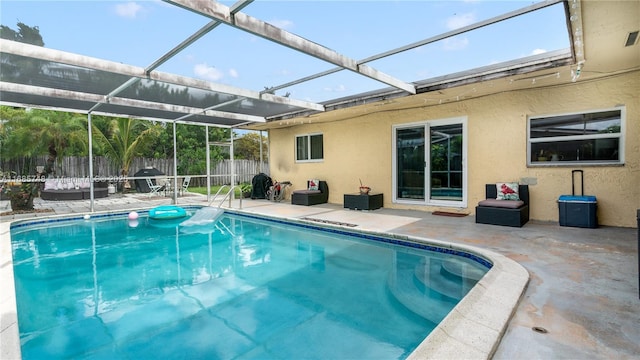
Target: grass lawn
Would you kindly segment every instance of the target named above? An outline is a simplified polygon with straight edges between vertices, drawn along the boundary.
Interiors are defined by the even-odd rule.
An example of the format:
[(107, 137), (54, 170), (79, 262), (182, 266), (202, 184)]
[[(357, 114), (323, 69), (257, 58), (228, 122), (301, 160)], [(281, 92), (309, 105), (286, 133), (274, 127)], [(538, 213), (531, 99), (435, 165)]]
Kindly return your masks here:
[[(205, 195), (207, 194), (207, 188), (205, 187), (189, 187), (188, 190), (190, 192), (197, 193)], [(222, 186), (211, 186), (211, 195), (215, 195)], [(239, 187), (234, 190), (236, 198), (238, 198), (241, 194)], [(229, 189), (228, 187), (220, 194), (226, 194), (226, 193)]]

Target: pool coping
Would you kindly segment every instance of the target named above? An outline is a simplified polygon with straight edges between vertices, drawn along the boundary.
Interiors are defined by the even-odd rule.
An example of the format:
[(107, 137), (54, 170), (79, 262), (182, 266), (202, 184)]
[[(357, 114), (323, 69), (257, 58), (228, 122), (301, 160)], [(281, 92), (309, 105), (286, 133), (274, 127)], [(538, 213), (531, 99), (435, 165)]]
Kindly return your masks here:
[[(227, 212), (267, 219), (291, 222), (311, 227), (326, 228), (347, 232), (394, 239), (469, 253), (492, 262), (492, 267), (444, 319), (421, 343), (406, 359), (412, 360), (419, 359), (445, 359), (454, 358), (477, 359), (490, 359), (496, 350), (505, 331), (529, 282), (529, 273), (523, 266), (503, 255), (477, 247), (426, 238), (353, 228), (344, 225), (322, 224), (298, 218), (260, 214), (249, 211), (224, 208)], [(0, 281), (5, 284), (3, 293), (0, 297), (0, 359), (21, 359), (13, 267), (10, 228), (15, 224), (81, 217), (85, 214), (47, 216), (36, 219), (25, 219), (0, 223)], [(90, 213), (89, 216), (109, 216), (134, 211), (147, 212), (149, 208), (98, 212)]]

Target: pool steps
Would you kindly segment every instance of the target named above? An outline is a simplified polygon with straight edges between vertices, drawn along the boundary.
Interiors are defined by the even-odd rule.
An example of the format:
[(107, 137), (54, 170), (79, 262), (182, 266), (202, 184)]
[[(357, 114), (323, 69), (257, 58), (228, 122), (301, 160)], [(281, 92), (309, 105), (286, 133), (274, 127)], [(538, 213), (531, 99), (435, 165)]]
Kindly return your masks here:
[[(427, 265), (423, 262), (413, 268), (401, 269), (390, 273), (387, 282), (390, 294), (403, 306), (414, 313), (436, 324), (444, 318), (477, 282), (484, 273), (478, 270), (467, 270), (470, 276), (462, 275), (462, 268), (465, 267), (464, 259), (448, 260), (430, 261)], [(424, 297), (436, 297), (443, 301), (435, 307), (424, 308)], [(458, 274), (450, 274), (446, 268), (454, 268), (458, 266)], [(443, 276), (427, 277), (429, 273), (441, 274)]]

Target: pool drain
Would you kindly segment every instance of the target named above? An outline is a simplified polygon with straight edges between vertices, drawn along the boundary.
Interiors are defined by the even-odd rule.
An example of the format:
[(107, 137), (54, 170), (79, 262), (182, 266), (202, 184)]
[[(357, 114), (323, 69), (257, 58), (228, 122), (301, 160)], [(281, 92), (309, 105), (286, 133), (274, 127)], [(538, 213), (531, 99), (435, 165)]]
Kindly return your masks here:
[(542, 327), (534, 326), (536, 327), (532, 327), (532, 330), (536, 332), (544, 334), (548, 333), (548, 330)]

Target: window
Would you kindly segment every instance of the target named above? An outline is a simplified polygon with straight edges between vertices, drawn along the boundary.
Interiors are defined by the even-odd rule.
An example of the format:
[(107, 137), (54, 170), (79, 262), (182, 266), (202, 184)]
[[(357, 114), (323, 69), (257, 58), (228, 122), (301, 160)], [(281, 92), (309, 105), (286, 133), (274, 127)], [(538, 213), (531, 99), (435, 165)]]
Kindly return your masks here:
[(309, 135), (304, 135), (296, 136), (296, 161), (300, 162), (313, 161), (319, 161), (323, 160), (323, 134), (311, 134)]
[(623, 125), (624, 109), (614, 109), (584, 113), (580, 113), (543, 117), (533, 117), (529, 119), (529, 134), (528, 165), (577, 165), (620, 164), (624, 163), (623, 154)]

